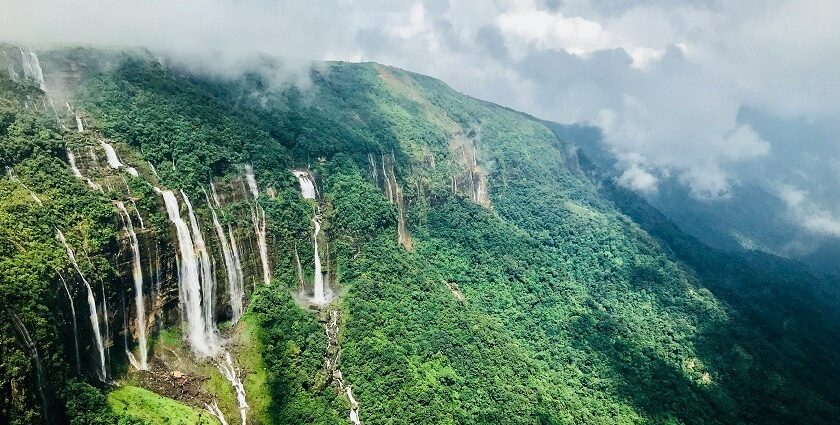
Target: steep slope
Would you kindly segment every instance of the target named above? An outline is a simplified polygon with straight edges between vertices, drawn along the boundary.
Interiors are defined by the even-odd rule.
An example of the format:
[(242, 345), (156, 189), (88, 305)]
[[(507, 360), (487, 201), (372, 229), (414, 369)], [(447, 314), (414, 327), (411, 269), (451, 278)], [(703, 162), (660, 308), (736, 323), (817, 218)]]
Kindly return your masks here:
[[(778, 193), (778, 184), (797, 167), (789, 163), (790, 170), (779, 170), (779, 179), (768, 178), (756, 181), (756, 177), (733, 185), (728, 197), (709, 200), (696, 199), (678, 176), (662, 177), (656, 192), (642, 195), (646, 201), (659, 210), (683, 231), (709, 246), (718, 250), (735, 253), (758, 251), (799, 261), (809, 266), (815, 274), (829, 278), (840, 276), (838, 268), (837, 254), (840, 238), (818, 233), (805, 228)], [(582, 125), (566, 125), (550, 122), (545, 123), (559, 138), (580, 148), (600, 170), (609, 174), (621, 171), (616, 157), (603, 139), (598, 128)], [(775, 153), (773, 157), (784, 157), (784, 154)], [(782, 133), (789, 133), (792, 129), (785, 129)], [(793, 140), (800, 138), (789, 134)]]
[[(795, 327), (777, 326), (719, 290), (714, 278), (678, 256), (672, 240), (650, 233), (643, 216), (633, 216), (551, 130), (534, 118), (461, 95), (437, 80), (376, 64), (325, 63), (311, 69), (308, 87), (277, 83), (272, 65), (236, 78), (211, 77), (163, 67), (144, 52), (118, 55), (81, 48), (39, 52), (46, 84), (2, 76), (2, 161), (11, 174), (0, 181), (0, 259), (4, 309), (21, 319), (2, 327), (4, 362), (2, 413), (22, 423), (72, 420), (81, 405), (99, 406), (92, 414), (115, 420), (90, 391), (65, 391), (65, 376), (99, 381), (94, 335), (103, 332), (107, 352), (102, 391), (115, 379), (158, 391), (233, 423), (243, 413), (249, 423), (829, 423), (838, 413), (838, 393), (829, 383), (837, 377), (836, 340), (808, 330), (800, 298), (784, 315)], [(140, 249), (150, 343), (149, 371), (134, 371), (125, 352), (140, 352), (131, 232), (119, 205), (135, 205)], [(53, 234), (59, 228), (84, 259), (78, 272)], [(170, 392), (173, 378), (195, 383), (185, 395)], [(74, 339), (67, 335), (78, 324), (81, 363), (74, 363)], [(92, 305), (77, 274), (98, 286)], [(237, 293), (234, 252), (241, 262), (244, 289)], [(777, 290), (771, 278), (765, 288), (741, 285), (746, 294)], [(51, 104), (65, 99), (70, 113), (53, 111)], [(808, 275), (791, 267), (787, 279), (809, 279)], [(242, 298), (246, 313), (237, 321), (237, 297)], [(85, 323), (89, 305), (102, 307)], [(45, 361), (29, 361), (34, 346)], [(62, 278), (69, 276), (72, 288), (65, 293)], [(73, 169), (65, 149), (76, 152)], [(36, 379), (48, 368), (46, 383)]]

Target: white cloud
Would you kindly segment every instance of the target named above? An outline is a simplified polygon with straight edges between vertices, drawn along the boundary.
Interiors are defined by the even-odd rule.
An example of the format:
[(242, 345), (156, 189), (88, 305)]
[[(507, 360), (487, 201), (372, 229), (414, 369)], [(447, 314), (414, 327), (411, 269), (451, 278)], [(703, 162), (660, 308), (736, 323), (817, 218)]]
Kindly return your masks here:
[(649, 188), (667, 171), (677, 176), (699, 197), (727, 196), (740, 170), (784, 150), (773, 147), (752, 128), (737, 119), (744, 106), (787, 117), (814, 117), (830, 122), (840, 121), (840, 28), (834, 22), (840, 14), (840, 2), (825, 0), (738, 1), (688, 0), (613, 1), (571, 0), (551, 3), (534, 0), (360, 0), (298, 2), (290, 0), (215, 0), (119, 2), (104, 0), (81, 0), (68, 7), (60, 0), (18, 1), (0, 14), (0, 38), (30, 42), (45, 41), (140, 45), (200, 55), (211, 67), (234, 62), (218, 52), (237, 53), (255, 50), (287, 57), (323, 59), (374, 60), (435, 76), (468, 94), (560, 122), (583, 121), (603, 125), (607, 144), (617, 153), (639, 155), (643, 162), (623, 162), (622, 179), (630, 187)]
[(639, 164), (634, 164), (625, 169), (625, 171), (619, 176), (617, 180), (620, 185), (633, 190), (645, 193), (653, 193), (657, 191), (658, 187), (658, 178), (650, 172), (641, 168)]
[(834, 215), (829, 211), (816, 203), (809, 200), (807, 192), (790, 185), (784, 184), (776, 184), (777, 194), (787, 205), (794, 222), (798, 224), (805, 229), (816, 234), (840, 237), (840, 219)]

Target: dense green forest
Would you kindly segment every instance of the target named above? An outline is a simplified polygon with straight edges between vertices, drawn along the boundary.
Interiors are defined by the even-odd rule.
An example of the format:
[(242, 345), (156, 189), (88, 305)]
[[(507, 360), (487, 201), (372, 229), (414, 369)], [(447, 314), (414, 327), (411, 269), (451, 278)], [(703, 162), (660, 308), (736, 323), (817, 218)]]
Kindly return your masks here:
[[(232, 78), (196, 74), (187, 69), (167, 68), (143, 53), (121, 54), (67, 48), (38, 53), (47, 78), (45, 93), (33, 80), (0, 75), (0, 162), (10, 171), (0, 181), (0, 301), (6, 319), (0, 327), (0, 417), (11, 423), (146, 423), (169, 413), (215, 424), (205, 405), (217, 401), (230, 423), (236, 422), (236, 397), (210, 360), (192, 360), (181, 333), (173, 230), (155, 187), (182, 190), (193, 202), (213, 260), (222, 264), (211, 214), (239, 238), (246, 277), (246, 314), (235, 324), (222, 300), (215, 314), (245, 379), (250, 423), (350, 423), (347, 411), (356, 412), (364, 424), (589, 424), (830, 423), (839, 417), (837, 303), (822, 290), (828, 285), (797, 264), (769, 256), (721, 254), (688, 237), (637, 196), (613, 185), (587, 158), (534, 117), (459, 94), (438, 80), (373, 63), (324, 63), (311, 69), (306, 86), (277, 82), (273, 66)], [(144, 219), (143, 253), (152, 245), (158, 259), (144, 266), (176, 297), (159, 307), (151, 332), (153, 356), (178, 356), (172, 365), (153, 362), (150, 373), (133, 371), (123, 353), (135, 349), (129, 324), (133, 293), (122, 222), (112, 201), (132, 202)], [(84, 288), (55, 233), (60, 230), (80, 255), (80, 269), (113, 310), (98, 321), (110, 329), (107, 383), (97, 379)], [(113, 141), (122, 158), (140, 172), (128, 177), (86, 158), (83, 172), (104, 188), (98, 192), (71, 171), (66, 150), (98, 149), (100, 138)], [(301, 291), (314, 279), (313, 217), (317, 217), (326, 280), (334, 295), (328, 306), (307, 305)], [(207, 375), (191, 398), (155, 390), (177, 365), (190, 376)], [(265, 211), (272, 284), (262, 284), (251, 221)], [(315, 181), (317, 199), (303, 199), (292, 169), (308, 169)], [(261, 196), (251, 199), (240, 177), (244, 164), (252, 165)], [(48, 104), (59, 80), (67, 86), (69, 114)], [(222, 195), (217, 211), (211, 209), (210, 182)], [(71, 64), (85, 72), (48, 78)], [(75, 131), (73, 113), (85, 117), (85, 131)], [(73, 332), (84, 335), (79, 361)], [(328, 336), (335, 322), (335, 345)]]

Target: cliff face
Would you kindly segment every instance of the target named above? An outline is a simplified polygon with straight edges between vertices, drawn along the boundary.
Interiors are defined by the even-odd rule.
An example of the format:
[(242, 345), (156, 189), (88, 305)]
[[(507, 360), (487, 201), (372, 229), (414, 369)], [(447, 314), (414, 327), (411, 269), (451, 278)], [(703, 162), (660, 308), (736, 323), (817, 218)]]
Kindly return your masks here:
[[(729, 296), (725, 283), (740, 277), (722, 270), (713, 286), (673, 256), (673, 251), (619, 211), (597, 178), (581, 169), (582, 160), (541, 123), (525, 115), (461, 95), (437, 80), (374, 64), (325, 63), (311, 71), (307, 88), (279, 83), (263, 70), (228, 79), (166, 68), (148, 53), (69, 48), (34, 52), (4, 44), (0, 64), (10, 72), (0, 79), (0, 159), (9, 171), (0, 182), (0, 271), (6, 314), (16, 319), (0, 326), (4, 353), (1, 413), (35, 422), (78, 415), (79, 393), (65, 381), (79, 377), (106, 390), (114, 383), (140, 385), (231, 423), (369, 422), (420, 423), (495, 423), (644, 422), (721, 423), (831, 418), (836, 411), (831, 372), (815, 364), (833, 365), (835, 338), (807, 326), (810, 312), (804, 305), (758, 319)], [(761, 384), (769, 380), (794, 389), (783, 395)], [(786, 282), (767, 280), (769, 289)]]

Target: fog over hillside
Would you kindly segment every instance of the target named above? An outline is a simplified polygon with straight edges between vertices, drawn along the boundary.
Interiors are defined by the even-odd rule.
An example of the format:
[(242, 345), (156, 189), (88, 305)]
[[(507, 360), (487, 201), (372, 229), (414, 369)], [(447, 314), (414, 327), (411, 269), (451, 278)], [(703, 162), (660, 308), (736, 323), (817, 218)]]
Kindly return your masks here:
[(834, 124), (840, 116), (840, 46), (837, 42), (840, 32), (831, 18), (840, 15), (838, 2), (798, 0), (725, 2), (713, 0), (647, 1), (534, 0), (478, 1), (386, 1), (372, 0), (325, 2), (200, 0), (186, 3), (157, 0), (124, 4), (96, 0), (74, 3), (49, 0), (36, 2), (16, 2), (0, 16), (0, 38), (30, 43), (77, 42), (99, 45), (129, 44), (177, 53), (202, 68), (236, 72), (245, 67), (240, 55), (258, 51), (282, 56), (293, 65), (310, 59), (375, 60), (441, 78), (459, 90), (558, 122), (586, 122), (600, 127), (620, 163), (620, 182), (635, 190), (652, 194), (662, 180), (674, 175), (698, 199), (727, 198), (741, 182), (756, 182), (786, 203), (789, 221), (816, 235), (840, 236), (839, 192), (840, 146)]

